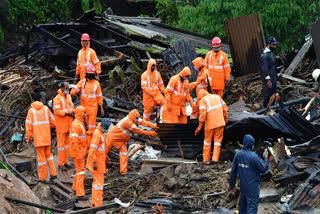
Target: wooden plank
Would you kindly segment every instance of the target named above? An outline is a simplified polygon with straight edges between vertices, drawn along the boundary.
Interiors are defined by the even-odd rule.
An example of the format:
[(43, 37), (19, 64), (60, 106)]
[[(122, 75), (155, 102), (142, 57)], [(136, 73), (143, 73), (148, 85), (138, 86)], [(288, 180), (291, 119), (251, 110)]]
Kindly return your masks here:
[(304, 57), (309, 50), (313, 43), (313, 40), (311, 39), (305, 43), (299, 51), (297, 55), (296, 55), (294, 59), (289, 66), (285, 71), (284, 73), (290, 76), (292, 75), (294, 71), (298, 68), (299, 65), (302, 61)]
[(280, 77), (296, 82), (301, 84), (305, 84), (308, 83), (304, 80), (294, 77), (290, 76), (291, 75), (283, 74), (279, 73), (278, 76), (279, 77)]

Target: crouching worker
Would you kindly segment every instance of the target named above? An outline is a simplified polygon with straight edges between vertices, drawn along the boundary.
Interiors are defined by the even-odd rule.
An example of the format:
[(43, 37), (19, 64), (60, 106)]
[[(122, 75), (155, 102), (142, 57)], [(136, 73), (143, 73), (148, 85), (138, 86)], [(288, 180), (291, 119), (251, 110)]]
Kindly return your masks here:
[(72, 124), (70, 134), (71, 141), (70, 150), (70, 155), (73, 159), (74, 164), (76, 169), (72, 188), (75, 192), (76, 190), (76, 195), (79, 200), (87, 200), (88, 198), (85, 194), (84, 188), (85, 166), (85, 160), (87, 153), (87, 139), (85, 127), (83, 122), (84, 120), (84, 116), (86, 109), (82, 106), (78, 106), (75, 111), (75, 119)]
[(127, 151), (127, 142), (130, 138), (133, 131), (134, 132), (142, 135), (142, 134), (146, 135), (155, 136), (158, 134), (154, 131), (146, 131), (137, 127), (137, 125), (147, 126), (152, 128), (154, 129), (158, 129), (159, 127), (149, 122), (139, 118), (139, 112), (135, 109), (130, 112), (130, 113), (108, 132), (107, 136), (106, 151), (107, 156), (108, 154), (114, 146), (115, 147), (120, 150), (120, 174), (124, 176), (127, 172), (127, 164), (128, 160)]
[(260, 186), (260, 174), (265, 173), (268, 169), (268, 151), (264, 151), (264, 162), (260, 159), (256, 153), (252, 151), (254, 146), (255, 140), (251, 135), (248, 134), (243, 137), (243, 149), (238, 151), (237, 152), (234, 157), (232, 167), (230, 178), (230, 190), (232, 194), (235, 194), (235, 184), (237, 176), (239, 174), (240, 184), (240, 190), (241, 194), (239, 204), (239, 214), (256, 214), (258, 209)]
[(104, 173), (108, 172), (106, 171), (106, 161), (110, 161), (109, 160), (106, 154), (106, 134), (108, 130), (110, 123), (108, 119), (104, 118), (101, 123), (99, 123), (94, 132), (92, 138), (88, 156), (86, 167), (88, 169), (92, 172), (93, 176), (92, 193), (92, 207), (102, 206), (103, 204), (102, 196), (103, 196), (104, 177)]
[(212, 160), (216, 162), (219, 160), (220, 155), (221, 145), (224, 133), (224, 128), (228, 120), (228, 110), (227, 106), (224, 102), (219, 95), (208, 93), (206, 90), (202, 89), (199, 92), (198, 97), (200, 101), (200, 105), (199, 110), (200, 110), (199, 125), (195, 133), (196, 136), (199, 133), (203, 126), (203, 123), (205, 123), (205, 130), (204, 132), (205, 136), (203, 148), (203, 161), (210, 161), (210, 156), (212, 137), (214, 140), (214, 146)]

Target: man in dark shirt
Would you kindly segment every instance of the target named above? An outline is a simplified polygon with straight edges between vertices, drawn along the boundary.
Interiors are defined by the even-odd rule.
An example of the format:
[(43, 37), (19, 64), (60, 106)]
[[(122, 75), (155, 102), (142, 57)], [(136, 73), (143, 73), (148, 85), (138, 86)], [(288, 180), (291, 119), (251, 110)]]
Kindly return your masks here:
[(269, 102), (271, 96), (276, 93), (277, 87), (277, 70), (275, 54), (273, 53), (278, 43), (274, 37), (269, 37), (267, 41), (267, 45), (266, 47), (263, 51), (261, 55), (261, 68), (262, 74), (261, 76), (263, 88), (264, 106), (266, 108)]
[(248, 134), (243, 137), (243, 149), (238, 151), (235, 155), (233, 161), (231, 173), (230, 178), (230, 190), (232, 194), (235, 194), (235, 184), (237, 176), (239, 174), (240, 184), (240, 190), (241, 194), (239, 204), (239, 214), (256, 214), (258, 206), (259, 201), (260, 183), (260, 174), (265, 173), (268, 169), (268, 151), (265, 151), (263, 155), (265, 160), (264, 162), (260, 159), (256, 153), (252, 151), (255, 141), (255, 139), (250, 135)]
[(33, 81), (32, 79), (31, 86), (34, 93), (39, 93), (41, 95), (41, 99), (40, 101), (45, 105), (47, 105), (47, 95), (45, 86), (38, 81), (39, 80), (34, 79)]

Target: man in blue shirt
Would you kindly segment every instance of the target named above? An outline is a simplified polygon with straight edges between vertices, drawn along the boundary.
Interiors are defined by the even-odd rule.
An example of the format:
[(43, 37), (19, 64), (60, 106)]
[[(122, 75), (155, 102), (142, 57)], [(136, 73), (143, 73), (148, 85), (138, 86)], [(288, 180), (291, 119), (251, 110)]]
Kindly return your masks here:
[(256, 214), (258, 206), (259, 201), (260, 181), (260, 174), (265, 173), (268, 169), (268, 151), (264, 151), (264, 162), (259, 158), (257, 154), (252, 151), (254, 146), (255, 140), (251, 135), (248, 134), (243, 137), (243, 149), (238, 151), (235, 155), (233, 161), (231, 173), (230, 178), (230, 190), (232, 194), (235, 194), (235, 184), (237, 176), (239, 174), (240, 184), (240, 190), (241, 194), (239, 204), (239, 214)]
[(267, 45), (265, 49), (263, 51), (261, 55), (261, 68), (262, 76), (261, 76), (263, 88), (264, 106), (266, 108), (269, 102), (271, 96), (276, 93), (277, 87), (277, 73), (276, 58), (274, 52), (275, 48), (278, 43), (274, 37), (269, 37), (267, 41)]

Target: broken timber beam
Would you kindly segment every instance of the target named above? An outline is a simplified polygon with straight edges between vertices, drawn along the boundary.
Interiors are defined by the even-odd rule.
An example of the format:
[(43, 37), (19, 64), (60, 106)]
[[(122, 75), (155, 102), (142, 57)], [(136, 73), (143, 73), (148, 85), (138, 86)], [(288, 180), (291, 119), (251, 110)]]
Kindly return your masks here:
[(115, 203), (109, 203), (111, 204), (106, 204), (101, 206), (90, 208), (74, 211), (66, 212), (68, 214), (81, 214), (96, 213), (97, 211), (109, 209), (114, 208), (120, 206), (119, 204)]
[(300, 50), (284, 73), (290, 76), (293, 74), (293, 73), (297, 68), (303, 59), (306, 54), (309, 50), (313, 43), (313, 41), (311, 37), (310, 40), (305, 43)]
[(118, 35), (119, 36), (124, 38), (130, 41), (132, 41), (132, 39), (128, 38), (130, 37), (125, 36), (122, 34), (110, 29), (111, 28), (108, 28), (97, 23), (93, 21), (89, 20), (89, 23), (93, 25), (102, 31), (108, 31)]
[(278, 77), (281, 77), (289, 80), (292, 81), (296, 82), (300, 84), (306, 84), (308, 83), (304, 80), (294, 77), (291, 76), (286, 74), (280, 74), (279, 72)]
[(39, 32), (40, 33), (47, 37), (51, 40), (60, 45), (61, 45), (62, 48), (66, 48), (66, 49), (70, 50), (75, 53), (78, 53), (79, 50), (75, 47), (66, 42), (55, 36), (50, 33), (37, 25), (34, 25), (34, 26)]

